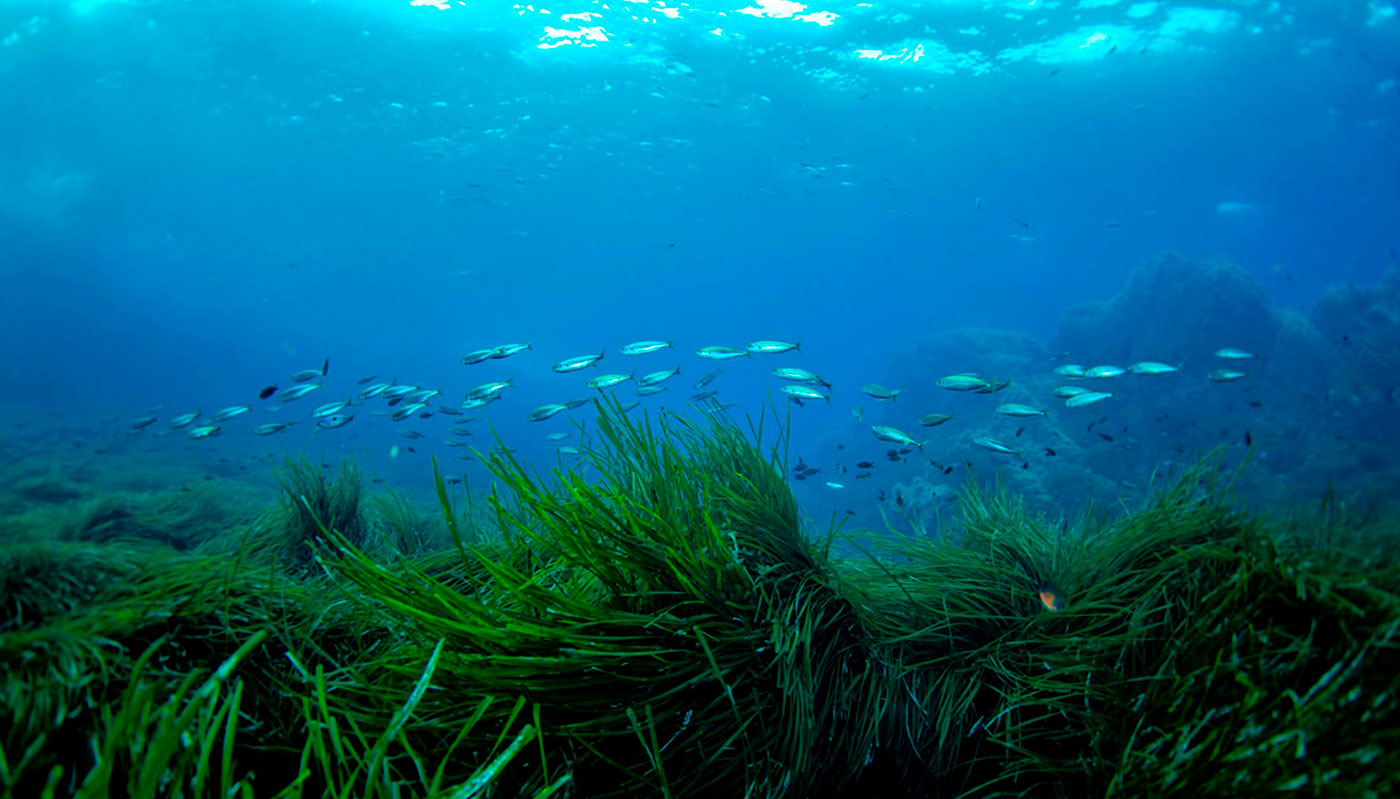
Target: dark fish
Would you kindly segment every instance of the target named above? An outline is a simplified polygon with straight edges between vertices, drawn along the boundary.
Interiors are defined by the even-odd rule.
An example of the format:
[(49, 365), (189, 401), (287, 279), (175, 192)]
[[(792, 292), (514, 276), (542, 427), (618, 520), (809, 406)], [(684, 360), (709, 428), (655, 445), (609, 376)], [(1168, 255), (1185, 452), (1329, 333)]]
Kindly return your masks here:
[(1248, 403), (1249, 406), (1253, 408), (1260, 408), (1263, 406), (1263, 402), (1259, 400), (1250, 400)]
[(1058, 352), (1050, 356), (1050, 361), (1059, 361), (1069, 357), (1073, 354), (1073, 350), (1064, 351)]
[(954, 467), (950, 465), (944, 468), (944, 474), (951, 474), (954, 469)]
[(1099, 437), (1104, 440), (1108, 442), (1113, 442), (1114, 440), (1113, 435), (1106, 433), (1099, 433)]
[(1110, 48), (1110, 50), (1105, 55), (1111, 55), (1117, 52), (1119, 46), (1115, 45)]
[(804, 476), (810, 476), (818, 473), (822, 470), (819, 468), (814, 468), (808, 467), (803, 473)]
[(861, 461), (854, 465), (861, 469), (868, 469), (873, 467), (873, 463), (868, 461)]
[(1056, 76), (1062, 71), (1058, 68), (1051, 70), (1047, 75), (1047, 78)]
[(378, 376), (374, 375), (369, 375), (361, 377), (357, 380), (357, 384), (362, 385), (366, 384), (374, 380)]
[(899, 450), (899, 454), (906, 455), (912, 452), (912, 448), (902, 448)]
[(1045, 453), (1047, 457), (1056, 457), (1056, 452), (1053, 448), (1045, 447)]
[(806, 480), (806, 473), (798, 473), (793, 475), (793, 479), (798, 480)]
[(1244, 442), (1247, 447), (1252, 447), (1253, 443), (1252, 436), (1249, 430), (1245, 430), (1244, 435)]
[(1013, 221), (1020, 225), (1024, 228), (1028, 228), (1030, 227), (1029, 223), (1017, 217), (1012, 217)]
[(844, 449), (844, 445), (839, 443), (835, 446), (838, 450), (842, 450)]
[(862, 471), (855, 474), (855, 479), (864, 479), (868, 478), (872, 476), (872, 472), (868, 471)]
[(260, 390), (258, 395), (259, 399), (267, 399), (277, 392), (278, 388), (276, 384), (267, 386)]
[(1025, 428), (1019, 426), (1014, 435), (1016, 437), (1020, 437), (1023, 433)]
[(323, 376), (328, 375), (328, 369), (329, 361), (328, 357), (323, 360), (323, 366), (321, 372)]
[(1021, 469), (1025, 470), (1029, 468), (1029, 462), (1023, 462)]
[(855, 515), (855, 511), (848, 509), (844, 511), (846, 515), (851, 516)]

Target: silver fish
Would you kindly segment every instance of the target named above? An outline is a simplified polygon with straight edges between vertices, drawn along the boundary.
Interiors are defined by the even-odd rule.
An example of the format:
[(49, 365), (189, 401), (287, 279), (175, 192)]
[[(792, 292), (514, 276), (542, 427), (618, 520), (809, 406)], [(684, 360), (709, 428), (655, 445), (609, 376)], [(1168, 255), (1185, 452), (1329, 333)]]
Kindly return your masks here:
[(746, 345), (746, 350), (750, 353), (761, 354), (777, 354), (792, 351), (796, 351), (801, 352), (801, 341), (794, 343), (772, 340), (762, 340), (751, 342)]
[(586, 383), (587, 387), (599, 390), (612, 387), (633, 379), (635, 373), (630, 374), (608, 374), (599, 376), (591, 379)]
[(409, 429), (399, 430), (399, 435), (404, 438), (411, 440), (419, 440), (425, 438), (424, 435), (416, 431)]
[(170, 420), (167, 427), (172, 430), (181, 428), (187, 426), (200, 416), (201, 411), (197, 411), (177, 416)]
[(544, 421), (568, 409), (568, 406), (563, 404), (547, 404), (538, 407), (530, 411), (527, 415), (528, 420), (534, 422)]
[(978, 437), (973, 439), (973, 443), (978, 446), (991, 451), (1003, 454), (1020, 455), (1020, 452), (1001, 442), (996, 439), (988, 437)]
[(749, 357), (750, 353), (746, 350), (722, 346), (705, 346), (696, 350), (696, 353), (699, 357), (711, 360), (727, 360), (740, 357)]
[(311, 414), (312, 418), (323, 418), (335, 415), (351, 403), (347, 400), (324, 404), (313, 410)]
[(805, 384), (782, 385), (781, 391), (791, 397), (801, 400), (810, 400), (821, 399), (830, 402), (830, 396), (815, 388)]
[(226, 421), (242, 414), (249, 412), (252, 409), (246, 405), (236, 405), (224, 408), (214, 413), (211, 418), (217, 422)]
[(693, 402), (703, 402), (716, 396), (718, 392), (714, 390), (707, 390), (694, 393), (689, 399)]
[(1091, 389), (1079, 386), (1059, 386), (1052, 390), (1052, 394), (1057, 397), (1062, 399), (1066, 399), (1086, 393), (1091, 393)]
[(1209, 379), (1215, 382), (1233, 382), (1246, 378), (1249, 373), (1244, 371), (1229, 369), (1217, 369), (1211, 371), (1208, 375)]
[(399, 384), (401, 385), (391, 385), (380, 392), (380, 396), (387, 399), (401, 398), (414, 391), (419, 390), (416, 385)]
[(479, 385), (468, 391), (466, 395), (467, 399), (484, 399), (498, 397), (504, 389), (511, 386), (511, 380), (493, 381)]
[(1160, 375), (1174, 373), (1179, 371), (1179, 367), (1159, 362), (1145, 361), (1132, 364), (1128, 367), (1128, 371), (1135, 375), (1147, 376)]
[(566, 373), (581, 370), (592, 366), (603, 359), (605, 352), (601, 352), (595, 355), (578, 356), (562, 360), (554, 364), (551, 368), (555, 373)]
[(650, 373), (640, 378), (638, 381), (639, 386), (646, 387), (656, 386), (674, 376), (680, 374), (681, 367), (679, 364), (673, 370), (663, 370)]
[(145, 416), (133, 420), (130, 424), (131, 429), (141, 429), (154, 423), (158, 419), (154, 416)]
[(1085, 370), (1084, 377), (1090, 379), (1105, 379), (1119, 376), (1128, 372), (1124, 368), (1112, 365), (1099, 365)]
[(911, 436), (904, 432), (896, 428), (882, 425), (874, 425), (871, 429), (875, 437), (880, 440), (895, 443), (914, 446), (921, 449), (926, 442), (921, 442), (916, 440)]
[(391, 387), (390, 383), (378, 383), (361, 390), (358, 395), (360, 399), (365, 400), (379, 396)]
[(293, 374), (291, 379), (295, 383), (303, 383), (323, 377), (323, 373), (317, 369), (308, 369), (306, 370), (301, 370)]
[(470, 352), (460, 358), (462, 365), (472, 365), (480, 363), (492, 358), (497, 351), (495, 348)]
[(939, 387), (954, 391), (977, 391), (991, 388), (991, 383), (979, 377), (965, 374), (957, 374), (940, 378), (935, 382)]
[(358, 385), (364, 385), (374, 380), (378, 376), (374, 375), (367, 375), (359, 378), (356, 381)]
[(418, 403), (425, 402), (433, 397), (441, 394), (441, 391), (437, 389), (420, 389), (404, 395), (401, 401), (405, 403)]
[(515, 344), (514, 343), (497, 346), (489, 357), (495, 359), (499, 359), (506, 358), (530, 348), (531, 344)]
[(1075, 378), (1081, 378), (1085, 377), (1086, 367), (1078, 364), (1064, 364), (1053, 369), (1053, 373), (1061, 376)]
[(563, 432), (555, 432), (557, 433), (552, 433), (546, 436), (546, 439), (550, 441), (561, 441), (570, 438), (572, 434)]
[(620, 352), (624, 355), (634, 356), (646, 354), (673, 347), (671, 341), (646, 340), (627, 344), (620, 348)]
[(185, 434), (188, 439), (194, 440), (206, 438), (218, 435), (221, 430), (220, 426), (216, 424), (205, 425), (189, 429)]
[(1072, 408), (1085, 407), (1099, 403), (1113, 397), (1113, 394), (1109, 392), (1086, 392), (1068, 398), (1065, 403), (1066, 407)]
[(867, 395), (878, 400), (886, 400), (897, 401), (897, 396), (905, 389), (889, 389), (877, 384), (867, 384), (862, 386), (861, 391)]
[(1019, 403), (1005, 403), (996, 408), (997, 412), (1006, 416), (1019, 417), (1047, 416), (1047, 414), (1045, 410), (1035, 408), (1031, 406)]
[(954, 414), (931, 413), (920, 417), (919, 422), (921, 426), (935, 426), (940, 425), (952, 419)]
[(348, 414), (338, 414), (319, 419), (316, 423), (316, 426), (321, 429), (333, 429), (345, 426), (353, 420), (355, 416)]
[(267, 423), (256, 426), (252, 430), (253, 435), (262, 436), (271, 435), (280, 432), (297, 423), (294, 421), (286, 423)]
[(640, 386), (634, 391), (635, 395), (641, 397), (652, 396), (667, 390), (668, 387), (663, 385), (651, 385), (649, 386)]
[(1215, 351), (1215, 355), (1223, 359), (1234, 360), (1244, 360), (1257, 358), (1255, 354), (1241, 349), (1230, 347), (1226, 347)]
[(286, 389), (277, 395), (277, 401), (283, 403), (295, 400), (305, 396), (310, 393), (321, 388), (321, 384), (305, 383)]
[(426, 407), (424, 404), (418, 403), (401, 406), (395, 409), (388, 417), (393, 421), (401, 421), (409, 418), (415, 415)]

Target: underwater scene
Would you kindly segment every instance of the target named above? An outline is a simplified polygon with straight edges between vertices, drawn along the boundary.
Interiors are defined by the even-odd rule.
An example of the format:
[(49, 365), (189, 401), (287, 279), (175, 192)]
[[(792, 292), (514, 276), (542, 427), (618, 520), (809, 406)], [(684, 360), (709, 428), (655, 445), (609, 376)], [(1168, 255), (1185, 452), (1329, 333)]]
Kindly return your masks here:
[(1400, 796), (1400, 9), (1393, 0), (935, 0), (678, 2), (409, 0), (0, 0), (0, 797), (322, 797), (1151, 798)]

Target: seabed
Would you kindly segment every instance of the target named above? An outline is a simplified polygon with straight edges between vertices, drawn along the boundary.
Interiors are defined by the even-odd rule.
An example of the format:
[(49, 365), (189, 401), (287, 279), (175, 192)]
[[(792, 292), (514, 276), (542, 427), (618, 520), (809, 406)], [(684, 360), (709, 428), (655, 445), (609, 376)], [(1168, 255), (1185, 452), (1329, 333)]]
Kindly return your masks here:
[(721, 417), (630, 420), (605, 407), (580, 468), (538, 475), (500, 452), (489, 458), (497, 483), (488, 496), (470, 496), (435, 471), (441, 516), (431, 519), (394, 494), (369, 497), (353, 463), (331, 476), (307, 460), (288, 460), (280, 471), (281, 503), (223, 527), (200, 522), (198, 504), (112, 498), (71, 509), (61, 524), (39, 513), (8, 521), (0, 538), (0, 656), (3, 660), (0, 787), (6, 797), (1073, 797), (1400, 796), (1400, 589), (1395, 522), (1363, 516), (1331, 496), (1320, 507), (1265, 514), (1242, 507), (1219, 460), (1208, 457), (1137, 506), (1062, 518), (1031, 512), (1002, 486), (968, 482), (955, 520), (927, 534), (812, 532), (786, 482), (786, 439)]

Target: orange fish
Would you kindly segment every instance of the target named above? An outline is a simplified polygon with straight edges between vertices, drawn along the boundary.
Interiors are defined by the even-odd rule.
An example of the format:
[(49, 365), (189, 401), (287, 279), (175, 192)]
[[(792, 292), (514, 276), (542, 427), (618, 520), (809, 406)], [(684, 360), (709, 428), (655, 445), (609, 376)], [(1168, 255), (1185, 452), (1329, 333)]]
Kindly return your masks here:
[(1037, 587), (1037, 594), (1039, 599), (1046, 608), (1053, 612), (1057, 612), (1063, 609), (1064, 605), (1062, 593), (1052, 584), (1048, 582), (1041, 582)]

